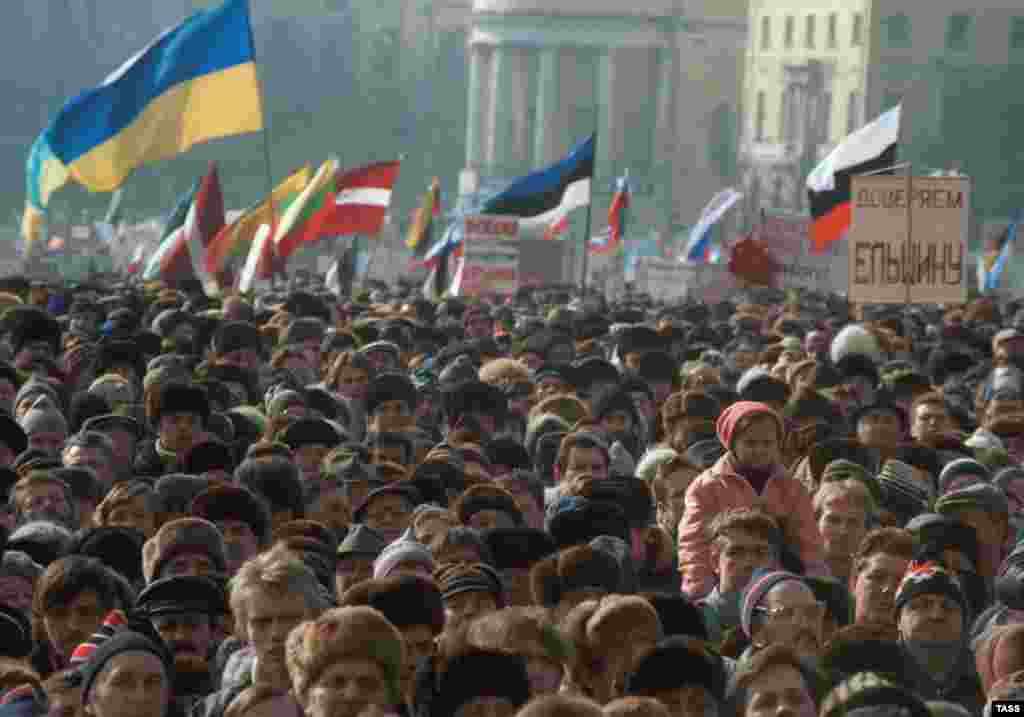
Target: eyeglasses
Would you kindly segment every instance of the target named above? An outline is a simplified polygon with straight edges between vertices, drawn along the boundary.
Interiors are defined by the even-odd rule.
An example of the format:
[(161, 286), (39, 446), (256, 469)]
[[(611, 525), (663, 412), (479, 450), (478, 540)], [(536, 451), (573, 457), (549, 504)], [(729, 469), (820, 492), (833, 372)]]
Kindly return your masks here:
[(826, 607), (823, 602), (815, 602), (810, 604), (794, 606), (780, 606), (772, 607), (758, 606), (757, 611), (765, 614), (770, 622), (813, 622), (823, 620)]

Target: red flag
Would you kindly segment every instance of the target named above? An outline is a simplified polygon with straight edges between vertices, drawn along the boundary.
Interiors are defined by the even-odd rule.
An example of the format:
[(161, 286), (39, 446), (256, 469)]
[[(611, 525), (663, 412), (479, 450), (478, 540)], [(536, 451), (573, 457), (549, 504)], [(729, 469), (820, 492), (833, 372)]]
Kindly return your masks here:
[(392, 188), (399, 174), (400, 160), (370, 164), (341, 172), (336, 175), (333, 188), (324, 206), (311, 221), (312, 233), (317, 236), (349, 236), (359, 234), (372, 236), (379, 233), (391, 200)]
[[(211, 161), (207, 175), (203, 179), (194, 198), (190, 213), (194, 213), (194, 229), (203, 245), (208, 245), (215, 235), (224, 227), (225, 221), (224, 203), (216, 163)], [(162, 260), (160, 275), (165, 281), (178, 281), (197, 278), (194, 271), (186, 235), (182, 232), (181, 237)]]
[(734, 276), (752, 284), (772, 286), (779, 268), (771, 253), (762, 242), (754, 238), (752, 233), (742, 238), (733, 246), (728, 265), (729, 270)]

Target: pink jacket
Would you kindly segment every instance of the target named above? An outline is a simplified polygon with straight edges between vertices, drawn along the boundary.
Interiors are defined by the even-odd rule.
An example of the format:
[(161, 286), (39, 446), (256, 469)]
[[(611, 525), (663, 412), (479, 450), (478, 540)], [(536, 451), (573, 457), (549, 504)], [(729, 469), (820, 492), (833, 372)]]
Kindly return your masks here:
[(767, 481), (760, 497), (748, 481), (736, 473), (730, 455), (726, 454), (713, 466), (695, 479), (686, 492), (685, 512), (678, 529), (678, 565), (682, 578), (681, 591), (693, 600), (706, 596), (715, 585), (711, 554), (710, 524), (717, 515), (729, 509), (759, 506), (785, 522), (787, 539), (794, 541), (807, 575), (828, 575), (821, 541), (813, 511), (811, 496), (800, 482), (790, 477), (782, 467)]

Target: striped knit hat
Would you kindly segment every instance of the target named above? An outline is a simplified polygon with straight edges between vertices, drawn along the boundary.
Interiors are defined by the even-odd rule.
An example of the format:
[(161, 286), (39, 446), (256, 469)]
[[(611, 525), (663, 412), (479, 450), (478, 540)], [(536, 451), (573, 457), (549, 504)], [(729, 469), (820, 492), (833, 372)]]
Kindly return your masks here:
[(127, 624), (126, 614), (120, 609), (115, 609), (109, 612), (95, 632), (87, 640), (76, 647), (69, 660), (69, 666), (76, 669), (89, 660), (98, 648), (106, 641), (120, 628)]
[(743, 593), (741, 605), (741, 625), (744, 633), (748, 639), (752, 639), (753, 614), (769, 591), (777, 585), (788, 580), (792, 580), (803, 583), (802, 578), (798, 575), (786, 571), (772, 570), (762, 568), (755, 571)]

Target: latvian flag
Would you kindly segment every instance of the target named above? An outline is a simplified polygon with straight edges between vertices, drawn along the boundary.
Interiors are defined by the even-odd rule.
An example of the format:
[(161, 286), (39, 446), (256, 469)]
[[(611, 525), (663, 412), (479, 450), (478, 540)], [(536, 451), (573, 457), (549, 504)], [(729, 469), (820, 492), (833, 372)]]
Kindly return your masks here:
[(872, 172), (882, 174), (883, 170), (895, 164), (900, 130), (901, 107), (897, 105), (846, 138), (809, 174), (806, 181), (812, 218), (811, 236), (813, 249), (822, 253), (835, 241), (841, 238), (851, 223), (851, 179), (855, 176)]
[(542, 233), (570, 211), (590, 204), (594, 161), (595, 138), (592, 134), (569, 153), (566, 157), (548, 167), (515, 180), (506, 188), (483, 203), (479, 213), (483, 214), (516, 216), (520, 218), (520, 227), (529, 232)]
[(361, 235), (374, 236), (379, 233), (391, 201), (392, 189), (400, 171), (400, 160), (370, 164), (336, 174), (330, 200), (315, 218), (317, 236), (344, 236)]

